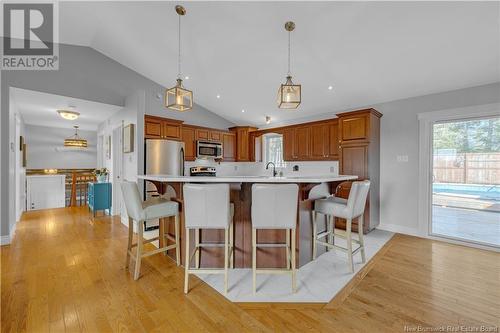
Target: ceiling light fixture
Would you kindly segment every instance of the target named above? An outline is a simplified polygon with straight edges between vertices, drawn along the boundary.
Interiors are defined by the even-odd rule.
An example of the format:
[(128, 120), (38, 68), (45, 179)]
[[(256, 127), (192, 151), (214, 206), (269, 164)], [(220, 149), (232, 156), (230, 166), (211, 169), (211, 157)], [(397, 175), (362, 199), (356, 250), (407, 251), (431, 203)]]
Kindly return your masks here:
[(266, 116), (265, 118), (266, 120), (266, 124), (270, 124), (271, 122), (271, 117), (270, 116)]
[(80, 113), (79, 112), (67, 110), (61, 109), (62, 110), (57, 110), (57, 113), (63, 118), (67, 120), (76, 120), (80, 115)]
[(332, 90), (333, 88), (333, 86), (328, 86), (328, 90)]
[(86, 148), (87, 148), (87, 140), (79, 137), (78, 134), (78, 130), (79, 126), (75, 126), (77, 125), (73, 126), (75, 129), (75, 134), (71, 137), (64, 140), (64, 146), (67, 147)]
[(246, 111), (243, 109), (240, 111), (243, 113)]
[(220, 95), (216, 95), (216, 98), (219, 99), (220, 99), (221, 96)]
[(193, 106), (193, 95), (192, 91), (185, 89), (182, 84), (181, 73), (181, 16), (185, 16), (186, 12), (185, 8), (179, 5), (175, 7), (176, 12), (178, 15), (178, 73), (176, 82), (177, 82), (175, 86), (165, 91), (164, 103), (167, 108), (181, 112), (191, 110)]
[(189, 76), (185, 76), (185, 80), (189, 80)]
[(290, 55), (291, 33), (295, 27), (295, 23), (291, 21), (285, 22), (285, 29), (288, 33), (288, 70), (285, 84), (281, 84), (281, 85), (278, 91), (278, 97), (277, 99), (278, 107), (282, 109), (297, 109), (301, 102), (301, 84), (294, 84), (292, 81), (292, 77), (290, 69)]

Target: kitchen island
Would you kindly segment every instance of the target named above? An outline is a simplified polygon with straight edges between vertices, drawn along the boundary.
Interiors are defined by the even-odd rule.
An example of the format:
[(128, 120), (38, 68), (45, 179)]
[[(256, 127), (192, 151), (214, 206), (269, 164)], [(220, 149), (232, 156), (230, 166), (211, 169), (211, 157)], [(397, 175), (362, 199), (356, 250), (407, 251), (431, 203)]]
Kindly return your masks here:
[[(168, 188), (176, 194), (171, 199), (180, 203), (181, 238), (181, 253), (182, 263), (184, 263), (184, 243), (185, 237), (182, 184), (187, 183), (231, 183), (231, 201), (234, 205), (234, 268), (250, 268), (252, 263), (251, 216), (251, 205), (252, 197), (251, 188), (253, 183), (295, 183), (299, 186), (296, 241), (297, 261), (298, 268), (311, 261), (312, 243), (312, 205), (314, 200), (328, 196), (343, 181), (354, 180), (359, 177), (351, 175), (326, 175), (282, 177), (254, 176), (219, 176), (215, 177), (156, 175), (138, 175), (138, 179), (154, 183), (160, 195), (166, 193)], [(286, 262), (285, 248), (274, 247), (258, 248), (257, 259), (258, 267), (284, 267)], [(202, 249), (200, 256), (200, 267), (221, 267), (223, 262), (223, 248), (209, 247)], [(285, 243), (285, 230), (259, 230), (257, 236), (260, 243)], [(201, 230), (200, 235), (200, 243), (221, 243), (224, 239), (224, 232), (220, 230)], [(173, 223), (169, 223), (169, 232), (173, 232)], [(318, 225), (319, 230), (326, 228), (326, 222), (324, 226)], [(170, 251), (169, 255), (175, 256), (175, 251)], [(325, 250), (319, 247), (318, 254)], [(160, 222), (160, 228), (164, 225)]]

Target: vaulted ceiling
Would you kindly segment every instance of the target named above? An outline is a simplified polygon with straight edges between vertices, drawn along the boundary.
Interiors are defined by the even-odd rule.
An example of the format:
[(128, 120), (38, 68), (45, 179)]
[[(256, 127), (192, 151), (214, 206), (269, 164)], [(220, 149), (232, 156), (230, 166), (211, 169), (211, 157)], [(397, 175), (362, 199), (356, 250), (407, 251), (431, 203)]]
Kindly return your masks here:
[[(307, 2), (183, 2), (188, 14), (182, 19), (182, 64), (186, 87), (194, 91), (195, 102), (231, 121), (241, 124), (262, 124), (267, 114), (275, 120), (283, 121), (354, 108), (399, 99), (496, 82), (500, 80), (499, 2)], [(162, 85), (169, 87), (175, 83), (177, 67), (177, 16), (174, 10), (175, 2), (60, 2), (60, 42), (89, 46)], [(292, 71), (295, 81), (303, 86), (302, 105), (295, 111), (279, 110), (276, 105), (277, 87), (284, 81), (287, 68), (287, 35), (283, 24), (289, 20), (295, 21), (296, 28), (292, 35)]]

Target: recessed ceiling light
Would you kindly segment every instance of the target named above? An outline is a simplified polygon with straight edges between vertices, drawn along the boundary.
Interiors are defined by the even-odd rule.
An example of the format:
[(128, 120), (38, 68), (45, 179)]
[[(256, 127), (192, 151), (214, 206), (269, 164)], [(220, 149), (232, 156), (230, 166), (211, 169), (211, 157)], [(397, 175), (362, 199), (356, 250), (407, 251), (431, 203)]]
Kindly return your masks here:
[(215, 98), (220, 99), (221, 96), (219, 94), (215, 96), (217, 97)]
[(332, 90), (333, 88), (333, 86), (328, 86), (328, 90)]
[(265, 120), (266, 118), (266, 124), (270, 124), (271, 122), (271, 117), (270, 116), (266, 116)]
[(75, 120), (79, 117), (80, 113), (75, 111), (65, 110), (57, 110), (57, 113), (63, 118), (67, 120)]
[(185, 80), (189, 80), (189, 76), (185, 76)]
[(243, 113), (246, 111), (243, 109), (240, 111)]

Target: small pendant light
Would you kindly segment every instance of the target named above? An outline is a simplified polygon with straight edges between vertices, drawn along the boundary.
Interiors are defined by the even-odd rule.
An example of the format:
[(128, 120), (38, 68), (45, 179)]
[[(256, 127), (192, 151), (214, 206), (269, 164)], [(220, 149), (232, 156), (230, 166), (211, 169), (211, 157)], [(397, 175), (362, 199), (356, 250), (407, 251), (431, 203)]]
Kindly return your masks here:
[(286, 78), (286, 82), (280, 86), (278, 93), (277, 99), (278, 107), (282, 109), (297, 109), (301, 102), (301, 85), (292, 83), (292, 76), (290, 70), (290, 36), (295, 27), (295, 23), (291, 21), (285, 22), (285, 29), (288, 33), (288, 72)]
[(164, 98), (164, 104), (167, 108), (181, 112), (191, 110), (193, 106), (193, 95), (192, 91), (185, 89), (182, 84), (181, 73), (181, 16), (185, 16), (186, 12), (185, 8), (179, 5), (175, 7), (176, 12), (178, 15), (178, 74), (175, 86), (169, 89), (167, 89)]

